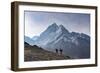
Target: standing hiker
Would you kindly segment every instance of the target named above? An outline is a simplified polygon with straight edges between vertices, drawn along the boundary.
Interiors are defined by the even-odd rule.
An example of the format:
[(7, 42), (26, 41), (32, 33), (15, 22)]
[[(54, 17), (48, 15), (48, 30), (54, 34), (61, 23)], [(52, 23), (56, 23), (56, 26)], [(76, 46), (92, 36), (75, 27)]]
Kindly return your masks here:
[(58, 49), (56, 49), (56, 53), (58, 54)]
[(62, 49), (58, 50), (60, 51), (60, 55), (62, 55), (63, 50)]

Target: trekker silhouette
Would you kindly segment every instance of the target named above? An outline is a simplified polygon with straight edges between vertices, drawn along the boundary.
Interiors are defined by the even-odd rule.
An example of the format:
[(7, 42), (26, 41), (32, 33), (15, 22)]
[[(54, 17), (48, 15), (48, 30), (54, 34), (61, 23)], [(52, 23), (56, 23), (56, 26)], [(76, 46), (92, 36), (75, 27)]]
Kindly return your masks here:
[(63, 50), (62, 49), (58, 50), (60, 51), (60, 55), (62, 55)]
[(58, 49), (54, 49), (56, 50), (56, 53), (58, 53)]

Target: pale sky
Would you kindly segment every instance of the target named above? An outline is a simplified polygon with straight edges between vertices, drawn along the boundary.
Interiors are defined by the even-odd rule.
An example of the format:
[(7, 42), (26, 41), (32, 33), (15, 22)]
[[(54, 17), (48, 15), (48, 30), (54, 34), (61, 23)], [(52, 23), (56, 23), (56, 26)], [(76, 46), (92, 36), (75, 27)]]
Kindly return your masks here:
[(58, 25), (62, 24), (65, 28), (71, 32), (74, 31), (72, 32), (84, 33), (88, 35), (90, 35), (90, 14), (75, 13), (67, 13), (53, 12), (45, 12), (31, 11), (25, 11), (24, 15), (25, 19), (25, 36), (31, 37), (40, 35), (41, 33), (42, 32), (50, 25), (54, 23), (54, 22), (58, 24), (56, 25)]

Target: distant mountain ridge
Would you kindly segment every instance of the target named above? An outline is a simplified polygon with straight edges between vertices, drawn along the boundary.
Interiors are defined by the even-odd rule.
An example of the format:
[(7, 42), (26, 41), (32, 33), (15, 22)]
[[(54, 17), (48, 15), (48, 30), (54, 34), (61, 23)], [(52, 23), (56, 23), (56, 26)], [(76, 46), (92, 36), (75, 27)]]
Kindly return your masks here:
[(27, 40), (25, 37), (25, 42), (29, 43), (31, 45), (37, 45), (45, 49), (46, 50), (54, 52), (56, 48), (57, 49), (61, 49), (63, 50), (63, 54), (71, 56), (73, 58), (90, 58), (90, 36), (87, 35), (83, 33), (71, 32), (68, 31), (63, 25), (59, 25), (59, 26), (55, 23), (54, 23), (48, 27), (45, 31), (40, 34), (40, 36), (37, 36), (35, 39), (37, 40), (34, 40), (34, 38)]

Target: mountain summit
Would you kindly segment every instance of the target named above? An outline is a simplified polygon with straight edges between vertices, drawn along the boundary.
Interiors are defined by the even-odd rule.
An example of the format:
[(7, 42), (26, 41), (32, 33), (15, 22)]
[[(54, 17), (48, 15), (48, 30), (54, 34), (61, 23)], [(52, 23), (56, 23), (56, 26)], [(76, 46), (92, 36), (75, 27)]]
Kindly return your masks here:
[(40, 34), (40, 37), (44, 36), (48, 36), (47, 35), (57, 31), (59, 28), (57, 24), (55, 23), (51, 24), (53, 25), (48, 26), (48, 27), (44, 32)]
[(59, 25), (59, 29), (64, 30), (62, 31), (67, 31), (68, 33), (68, 31), (63, 25)]
[[(32, 42), (31, 40), (31, 45), (33, 45), (36, 45), (41, 47), (45, 49), (46, 50), (54, 52), (56, 48), (57, 49), (61, 49), (63, 50), (63, 54), (66, 55), (67, 55), (73, 58), (78, 58), (76, 59), (81, 58), (90, 58), (90, 37), (88, 35), (81, 33), (73, 32), (69, 32), (63, 25), (59, 25), (59, 26), (55, 23), (51, 24), (53, 25), (48, 26), (48, 27), (45, 31), (41, 33), (39, 37), (38, 36), (37, 40), (34, 41), (33, 44), (32, 43)], [(26, 42), (30, 44), (29, 41), (27, 42), (26, 38), (25, 41)]]

